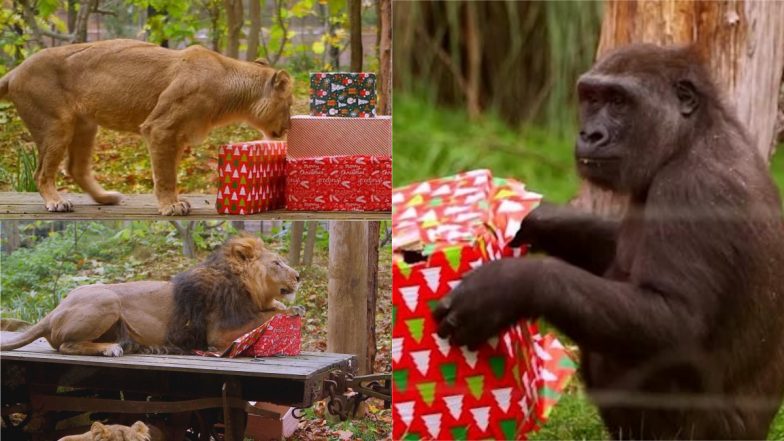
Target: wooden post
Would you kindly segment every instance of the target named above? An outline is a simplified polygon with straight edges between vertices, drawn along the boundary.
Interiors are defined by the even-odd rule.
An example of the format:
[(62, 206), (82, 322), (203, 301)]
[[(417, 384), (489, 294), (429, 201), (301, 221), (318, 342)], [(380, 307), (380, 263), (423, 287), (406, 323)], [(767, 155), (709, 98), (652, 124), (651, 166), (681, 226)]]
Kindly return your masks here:
[(291, 221), (290, 239), (288, 257), (289, 265), (294, 266), (298, 266), (300, 263), (300, 253), (301, 253), (304, 225), (304, 221)]
[[(627, 0), (606, 2), (597, 58), (618, 47), (633, 43), (650, 43), (662, 45), (678, 45), (693, 44), (709, 67), (714, 79), (729, 103), (734, 106), (738, 117), (747, 129), (755, 146), (763, 158), (768, 160), (772, 154), (776, 134), (777, 100), (784, 70), (784, 8), (784, 2), (735, 1), (731, 2), (684, 2), (676, 0)], [(591, 211), (615, 216), (625, 211), (626, 199), (611, 194), (584, 182), (574, 204)]]
[(367, 273), (368, 269), (367, 252), (368, 232), (366, 222), (340, 221), (330, 221), (329, 249), (328, 312), (327, 351), (357, 355), (359, 374), (369, 373), (367, 354), (367, 313), (368, 292)]
[(377, 348), (376, 329), (376, 312), (378, 285), (379, 246), (380, 238), (380, 222), (376, 221), (366, 222), (368, 239), (367, 242), (368, 269), (367, 278), (368, 291), (367, 312), (367, 334), (368, 338), (367, 347), (367, 363), (369, 367), (369, 372), (374, 372), (374, 365)]

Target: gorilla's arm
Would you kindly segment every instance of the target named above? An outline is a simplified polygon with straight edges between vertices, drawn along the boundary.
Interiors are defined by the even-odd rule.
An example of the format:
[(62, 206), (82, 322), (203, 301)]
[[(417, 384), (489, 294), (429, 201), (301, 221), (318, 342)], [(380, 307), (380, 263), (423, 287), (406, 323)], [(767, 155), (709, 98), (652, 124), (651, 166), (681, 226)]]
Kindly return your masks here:
[(449, 296), (440, 303), (434, 314), (439, 323), (438, 332), (442, 337), (451, 335), (455, 343), (475, 347), (504, 328), (521, 319), (542, 317), (566, 334), (582, 348), (630, 356), (648, 353), (700, 338), (715, 305), (710, 298), (686, 295), (680, 292), (663, 292), (653, 286), (607, 280), (555, 258), (519, 258), (493, 261), (468, 274)]
[(606, 219), (570, 208), (544, 202), (522, 221), (520, 230), (511, 245), (529, 244), (532, 252), (542, 252), (565, 261), (585, 270), (598, 275), (604, 274), (614, 258), (620, 221)]

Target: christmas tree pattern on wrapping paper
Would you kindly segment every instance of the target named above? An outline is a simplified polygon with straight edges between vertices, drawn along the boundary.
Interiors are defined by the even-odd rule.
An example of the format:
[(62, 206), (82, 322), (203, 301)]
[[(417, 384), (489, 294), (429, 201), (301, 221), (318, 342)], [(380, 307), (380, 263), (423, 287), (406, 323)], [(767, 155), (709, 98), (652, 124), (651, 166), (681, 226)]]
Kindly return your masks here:
[[(546, 348), (536, 348), (542, 339), (531, 322), (518, 325), (473, 352), (464, 347), (455, 347), (437, 336), (432, 311), (439, 300), (458, 284), (463, 274), (492, 259), (520, 256), (525, 250), (506, 248), (523, 217), (538, 204), (540, 196), (526, 191), (521, 184), (509, 180), (493, 179), (489, 172), (481, 170), (452, 177), (412, 185), (393, 191), (393, 225), (395, 232), (393, 274), (393, 394), (401, 405), (393, 408), (394, 429), (393, 438), (428, 439), (521, 439), (545, 418), (554, 402), (543, 395), (556, 398), (574, 369), (564, 369), (555, 373), (545, 371), (542, 355), (553, 353), (552, 339)], [(400, 249), (415, 250), (421, 261), (405, 262)], [(546, 382), (542, 375), (554, 378), (555, 382)]]
[(376, 73), (359, 72), (355, 73), (338, 73), (318, 72), (310, 74), (310, 112), (312, 116), (348, 117), (368, 118), (376, 116)]
[(225, 145), (220, 147), (218, 160), (219, 186), (216, 201), (216, 210), (221, 214), (238, 214), (242, 215), (283, 208), (285, 193), (285, 167), (286, 145), (284, 141), (254, 141), (246, 143)]

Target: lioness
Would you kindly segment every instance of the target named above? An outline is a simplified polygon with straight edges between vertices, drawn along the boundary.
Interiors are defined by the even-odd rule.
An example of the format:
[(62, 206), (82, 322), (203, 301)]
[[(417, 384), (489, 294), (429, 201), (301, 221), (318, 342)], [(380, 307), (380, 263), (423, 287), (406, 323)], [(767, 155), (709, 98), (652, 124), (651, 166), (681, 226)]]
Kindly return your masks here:
[(59, 441), (150, 441), (155, 439), (151, 437), (150, 430), (143, 422), (138, 421), (131, 426), (115, 425), (105, 425), (97, 421), (92, 424), (90, 431), (80, 435), (71, 435), (59, 439)]
[(248, 235), (232, 239), (210, 255), (206, 261), (190, 270), (176, 276), (170, 281), (143, 281), (102, 285), (89, 285), (76, 288), (51, 312), (40, 321), (9, 341), (0, 341), (0, 351), (22, 347), (43, 336), (58, 351), (65, 354), (120, 356), (124, 353), (188, 353), (193, 350), (223, 351), (238, 337), (260, 325), (277, 313), (287, 311), (300, 313), (298, 307), (287, 308), (279, 299), (293, 300), (299, 281), (299, 274), (285, 263), (280, 256), (264, 247), (260, 239)]
[(72, 203), (58, 195), (55, 186), (55, 177), (67, 151), (67, 172), (97, 203), (116, 204), (121, 201), (121, 194), (104, 190), (93, 177), (91, 163), (94, 139), (98, 126), (115, 130), (141, 133), (148, 143), (152, 164), (155, 194), (161, 215), (186, 215), (190, 208), (188, 201), (178, 199), (176, 170), (184, 148), (201, 142), (213, 127), (239, 121), (247, 122), (273, 138), (281, 137), (288, 129), (292, 96), (292, 79), (286, 71), (273, 69), (262, 62), (245, 62), (229, 58), (199, 46), (192, 46), (182, 50), (171, 50), (140, 41), (119, 39), (49, 48), (34, 54), (0, 80), (0, 99), (6, 97), (12, 101), (38, 147), (38, 163), (35, 179), (48, 211), (72, 211)]

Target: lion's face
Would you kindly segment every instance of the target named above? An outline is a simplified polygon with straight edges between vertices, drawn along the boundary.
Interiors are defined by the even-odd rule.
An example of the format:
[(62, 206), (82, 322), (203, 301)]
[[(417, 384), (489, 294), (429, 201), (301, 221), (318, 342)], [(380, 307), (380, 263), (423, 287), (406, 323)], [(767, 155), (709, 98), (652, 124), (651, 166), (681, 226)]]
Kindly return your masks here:
[(255, 237), (245, 236), (230, 240), (227, 245), (228, 257), (233, 262), (232, 266), (238, 271), (246, 287), (253, 297), (255, 303), (262, 309), (267, 309), (272, 301), (282, 299), (293, 302), (299, 282), (299, 276), (298, 272), (286, 264), (284, 260), (276, 253), (265, 248), (262, 241)]
[(265, 93), (259, 100), (254, 107), (255, 120), (252, 122), (255, 127), (263, 132), (267, 138), (277, 139), (282, 137), (288, 132), (290, 121), (290, 109), (293, 103), (293, 81), (289, 74), (285, 71), (279, 69), (271, 78), (265, 87)]

